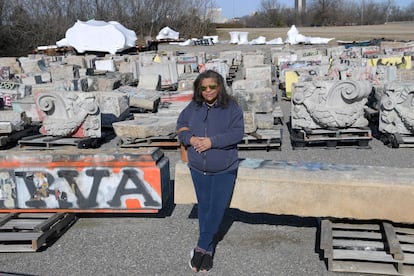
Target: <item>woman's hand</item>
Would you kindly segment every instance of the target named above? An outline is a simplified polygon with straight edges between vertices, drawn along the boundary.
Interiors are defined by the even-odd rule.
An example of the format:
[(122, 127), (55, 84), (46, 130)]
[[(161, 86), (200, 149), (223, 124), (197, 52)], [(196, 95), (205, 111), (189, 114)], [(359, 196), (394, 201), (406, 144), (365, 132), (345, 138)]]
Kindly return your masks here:
[(198, 153), (204, 152), (212, 147), (210, 138), (206, 137), (196, 137), (194, 136), (190, 138), (190, 143)]

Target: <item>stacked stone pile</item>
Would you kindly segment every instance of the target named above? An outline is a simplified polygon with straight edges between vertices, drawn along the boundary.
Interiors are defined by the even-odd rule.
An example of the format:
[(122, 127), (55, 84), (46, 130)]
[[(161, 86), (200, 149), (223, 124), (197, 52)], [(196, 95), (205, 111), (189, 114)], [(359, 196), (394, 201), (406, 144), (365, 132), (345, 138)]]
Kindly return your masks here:
[[(132, 143), (136, 140), (154, 136), (171, 136), (174, 132), (174, 121), (192, 95), (192, 84), (200, 70), (212, 69), (219, 71), (228, 82), (228, 89), (238, 100), (245, 114), (246, 134), (257, 134), (263, 130), (272, 130), (274, 138), (279, 135), (280, 123), (284, 117), (278, 104), (278, 88), (282, 90), (284, 98), (292, 101), (291, 126), (300, 129), (310, 129), (368, 127), (366, 111), (370, 109), (377, 113), (381, 132), (413, 136), (413, 100), (411, 54), (413, 45), (406, 43), (387, 43), (383, 45), (362, 47), (328, 46), (279, 46), (266, 50), (245, 51), (237, 50), (220, 51), (219, 53), (198, 51), (191, 47), (187, 53), (168, 51), (121, 55), (46, 56), (40, 54), (17, 58), (0, 58), (1, 79), (0, 94), (2, 109), (21, 113), (13, 117), (30, 118), (31, 122), (41, 124), (40, 133), (44, 135), (72, 137), (101, 137), (101, 128), (113, 128), (122, 141)], [(1, 115), (0, 122), (17, 126), (7, 128), (11, 132), (20, 130), (24, 122), (11, 123), (7, 116)]]
[(277, 68), (280, 86), (284, 89), (285, 97), (292, 101), (291, 118), (292, 128), (304, 132), (334, 128), (341, 131), (351, 129), (368, 127), (371, 122), (379, 133), (379, 138), (386, 143), (397, 147), (403, 144), (412, 144), (412, 127), (413, 107), (412, 101), (414, 94), (410, 84), (414, 81), (412, 71), (412, 43), (393, 42), (384, 42), (378, 45), (346, 47), (342, 46), (324, 48), (315, 47), (293, 51), (285, 48), (272, 49), (272, 62)]

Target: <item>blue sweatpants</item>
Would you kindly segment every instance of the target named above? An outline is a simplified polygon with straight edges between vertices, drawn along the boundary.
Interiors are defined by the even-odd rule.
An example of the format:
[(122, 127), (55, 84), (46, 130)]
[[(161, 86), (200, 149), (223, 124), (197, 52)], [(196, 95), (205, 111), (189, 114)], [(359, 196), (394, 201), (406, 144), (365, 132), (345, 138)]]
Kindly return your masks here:
[(233, 171), (211, 175), (206, 175), (191, 169), (191, 174), (196, 193), (198, 204), (199, 236), (197, 246), (202, 249), (206, 250), (208, 252), (213, 252), (214, 248), (213, 240), (215, 235), (218, 231), (224, 215), (225, 211), (229, 204), (233, 191), (237, 172)]

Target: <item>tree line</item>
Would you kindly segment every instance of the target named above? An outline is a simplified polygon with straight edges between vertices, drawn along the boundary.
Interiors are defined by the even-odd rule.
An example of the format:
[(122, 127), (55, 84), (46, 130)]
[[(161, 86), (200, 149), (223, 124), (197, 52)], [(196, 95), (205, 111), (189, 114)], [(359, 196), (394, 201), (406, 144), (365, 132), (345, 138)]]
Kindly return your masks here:
[(25, 56), (38, 46), (45, 45), (55, 45), (57, 41), (65, 37), (66, 30), (73, 26), (77, 20), (86, 21), (92, 19), (106, 21), (117, 21), (127, 28), (135, 31), (138, 37), (138, 43), (145, 44), (146, 37), (155, 37), (163, 27), (168, 26), (175, 30), (180, 32), (180, 36), (191, 38), (215, 32), (213, 25), (203, 17), (214, 4), (213, 0), (86, 0), (0, 0), (0, 56)]
[[(0, 56), (25, 56), (38, 46), (45, 45), (53, 45), (65, 36), (66, 31), (75, 24), (77, 20), (86, 21), (91, 19), (107, 21), (117, 21), (127, 28), (135, 31), (138, 37), (137, 44), (144, 45), (149, 38), (153, 39), (163, 27), (167, 26), (179, 32), (181, 37), (185, 39), (207, 35), (215, 35), (217, 24), (213, 24), (215, 18), (209, 18), (209, 9), (218, 7), (214, 0), (0, 0)], [(283, 27), (292, 25), (307, 26), (358, 25), (382, 24), (391, 21), (400, 21), (413, 20), (414, 14), (414, 2), (405, 9), (401, 9), (394, 0), (307, 0), (307, 9), (300, 14), (296, 13), (295, 9), (282, 6), (280, 0), (262, 0), (257, 12), (227, 23), (227, 27), (234, 25), (238, 27)]]
[(252, 15), (244, 16), (238, 20), (241, 25), (251, 27), (284, 27), (293, 25), (306, 26), (338, 26), (361, 25), (369, 25), (382, 24), (394, 21), (410, 21), (414, 20), (414, 1), (407, 7), (403, 8), (399, 6), (395, 0), (307, 0), (306, 9), (299, 14), (294, 9), (283, 6), (279, 0), (262, 0), (258, 11)]

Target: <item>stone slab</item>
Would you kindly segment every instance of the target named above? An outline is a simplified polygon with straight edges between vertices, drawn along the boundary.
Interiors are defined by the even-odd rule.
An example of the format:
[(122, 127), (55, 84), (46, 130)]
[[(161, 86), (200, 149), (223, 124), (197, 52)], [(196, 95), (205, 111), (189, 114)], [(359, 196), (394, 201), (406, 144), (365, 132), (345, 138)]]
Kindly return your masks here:
[[(306, 217), (330, 217), (360, 219), (371, 219), (390, 220), (395, 222), (414, 223), (414, 200), (414, 171), (410, 168), (402, 168), (332, 164), (245, 159), (241, 161), (235, 188), (231, 202), (230, 207), (253, 213), (268, 213), (280, 215), (294, 215)], [(176, 163), (175, 172), (175, 204), (191, 204), (196, 203), (196, 199), (190, 173), (186, 163), (181, 161)]]

